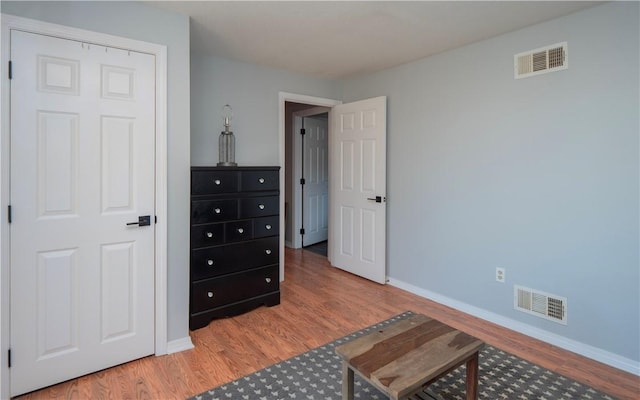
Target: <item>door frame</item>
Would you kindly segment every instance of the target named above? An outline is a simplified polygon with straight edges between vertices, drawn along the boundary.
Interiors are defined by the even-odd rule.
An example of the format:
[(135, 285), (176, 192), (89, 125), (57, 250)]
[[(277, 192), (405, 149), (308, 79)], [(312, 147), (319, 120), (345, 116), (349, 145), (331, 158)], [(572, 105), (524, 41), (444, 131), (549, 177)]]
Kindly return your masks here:
[(299, 111), (292, 113), (293, 119), (292, 130), (293, 128), (293, 171), (291, 185), (293, 189), (292, 198), (292, 204), (290, 204), (290, 214), (293, 222), (292, 243), (293, 248), (297, 249), (302, 247), (302, 236), (299, 231), (303, 224), (303, 209), (302, 189), (300, 183), (302, 177), (303, 157), (301, 149), (303, 139), (301, 135), (296, 133), (303, 127), (303, 118), (330, 112), (330, 108), (325, 106), (317, 106), (312, 108)]
[[(332, 108), (334, 106), (342, 103), (342, 101), (333, 99), (312, 96), (285, 92), (279, 92), (278, 96), (279, 116), (279, 138), (278, 138), (280, 174), (280, 252), (283, 256), (280, 260), (279, 270), (280, 274), (280, 281), (284, 280), (284, 249), (285, 227), (285, 170), (288, 166), (285, 163), (286, 152), (285, 147), (286, 140), (285, 131), (285, 102), (293, 102), (307, 104), (314, 106), (320, 106)], [(328, 134), (331, 135), (331, 129)]]
[(31, 19), (1, 14), (1, 63), (0, 67), (2, 96), (0, 102), (0, 240), (0, 331), (0, 398), (9, 398), (10, 372), (8, 365), (8, 352), (11, 332), (10, 321), (10, 227), (8, 221), (8, 210), (10, 195), (10, 83), (8, 77), (8, 60), (10, 60), (10, 30), (18, 30), (99, 45), (127, 49), (155, 56), (156, 79), (155, 86), (156, 93), (155, 114), (155, 214), (160, 222), (155, 225), (155, 280), (154, 284), (155, 296), (155, 355), (167, 354), (167, 167), (167, 50), (166, 46)]

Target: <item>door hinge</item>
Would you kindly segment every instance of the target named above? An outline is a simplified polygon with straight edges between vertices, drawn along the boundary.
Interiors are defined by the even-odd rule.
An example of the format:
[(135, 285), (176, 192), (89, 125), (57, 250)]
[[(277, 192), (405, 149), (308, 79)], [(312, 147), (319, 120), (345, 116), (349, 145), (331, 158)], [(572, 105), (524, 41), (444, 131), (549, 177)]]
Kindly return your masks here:
[(306, 133), (306, 132), (305, 128), (301, 128), (300, 133), (301, 135), (305, 135)]
[(8, 62), (8, 77), (11, 81), (13, 75), (12, 72), (12, 62), (10, 59)]
[(10, 205), (8, 205), (8, 223), (12, 223), (12, 206)]
[(303, 185), (305, 185), (306, 182), (304, 178), (301, 178), (300, 180), (300, 184)]
[(158, 219), (157, 216), (154, 216), (154, 223), (157, 224), (158, 223)]
[(8, 349), (8, 368), (11, 368), (12, 364), (11, 366), (11, 349)]
[(305, 234), (305, 229), (303, 228), (300, 229), (300, 234), (303, 235)]

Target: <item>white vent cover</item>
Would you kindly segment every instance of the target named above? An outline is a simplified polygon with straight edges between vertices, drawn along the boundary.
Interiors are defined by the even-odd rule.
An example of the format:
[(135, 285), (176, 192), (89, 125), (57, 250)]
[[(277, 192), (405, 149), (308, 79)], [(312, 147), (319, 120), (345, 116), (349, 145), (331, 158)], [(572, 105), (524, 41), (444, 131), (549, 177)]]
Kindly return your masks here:
[(567, 46), (567, 42), (562, 42), (556, 44), (520, 53), (514, 56), (514, 76), (516, 79), (528, 77), (550, 72), (567, 69), (568, 67)]
[(567, 299), (562, 297), (546, 293), (536, 290), (516, 285), (514, 288), (514, 308), (518, 310), (556, 322), (567, 325)]

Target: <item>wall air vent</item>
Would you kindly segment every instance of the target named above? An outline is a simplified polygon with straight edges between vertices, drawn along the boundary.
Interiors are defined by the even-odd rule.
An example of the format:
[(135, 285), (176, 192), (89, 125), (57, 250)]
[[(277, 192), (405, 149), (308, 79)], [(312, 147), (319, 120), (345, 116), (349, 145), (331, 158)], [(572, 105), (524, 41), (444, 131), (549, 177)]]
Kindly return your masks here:
[(515, 79), (523, 78), (556, 71), (568, 69), (567, 42), (563, 42), (556, 44), (517, 54), (514, 57), (514, 75)]
[(562, 297), (546, 293), (536, 290), (516, 285), (514, 288), (514, 309), (566, 325), (567, 323), (567, 299)]

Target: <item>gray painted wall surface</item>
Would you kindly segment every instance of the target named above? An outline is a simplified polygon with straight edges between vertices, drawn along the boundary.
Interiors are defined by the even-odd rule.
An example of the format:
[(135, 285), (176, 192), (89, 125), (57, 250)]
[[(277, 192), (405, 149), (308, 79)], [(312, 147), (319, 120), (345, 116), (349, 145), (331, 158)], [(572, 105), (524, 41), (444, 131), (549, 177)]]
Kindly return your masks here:
[[(444, 296), (636, 361), (640, 360), (639, 163), (639, 3), (616, 3), (605, 5), (345, 83), (343, 100), (347, 102), (380, 95), (388, 95), (388, 274), (395, 279)], [(513, 76), (513, 54), (567, 40), (570, 69), (516, 81)], [(513, 284), (519, 284), (568, 298), (568, 326), (560, 325), (513, 310)], [(506, 284), (495, 282), (495, 267), (506, 267)]]
[(341, 92), (339, 83), (335, 81), (311, 78), (303, 75), (220, 58), (193, 55), (191, 59), (191, 115), (192, 119), (191, 156), (192, 165), (215, 165), (218, 161), (218, 136), (223, 129), (221, 113), (224, 104), (230, 104), (233, 109), (233, 118), (231, 128), (236, 138), (236, 162), (240, 165), (279, 165), (279, 92), (284, 92), (335, 99), (339, 99)]
[(189, 69), (189, 21), (187, 17), (175, 14), (139, 3), (127, 2), (12, 2), (2, 1), (0, 10), (4, 13), (135, 39), (167, 46), (168, 60), (167, 64), (168, 84), (168, 142), (168, 253), (167, 257), (168, 271), (168, 341), (188, 337), (189, 217), (190, 165), (190, 117), (189, 104), (190, 100)]

